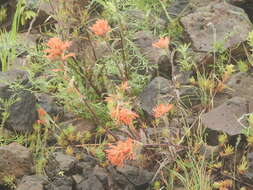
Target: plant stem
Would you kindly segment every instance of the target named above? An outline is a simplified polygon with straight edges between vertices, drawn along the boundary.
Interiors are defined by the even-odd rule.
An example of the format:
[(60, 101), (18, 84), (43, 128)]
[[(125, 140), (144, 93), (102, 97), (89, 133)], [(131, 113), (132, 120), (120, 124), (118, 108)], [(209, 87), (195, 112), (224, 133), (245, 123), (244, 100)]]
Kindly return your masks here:
[(128, 80), (129, 78), (127, 64), (127, 60), (125, 51), (125, 47), (123, 35), (122, 30), (123, 32), (123, 27), (121, 23), (120, 25), (120, 35), (121, 41), (120, 39), (121, 44), (122, 52), (121, 50), (122, 54), (124, 67), (125, 75), (125, 80)]

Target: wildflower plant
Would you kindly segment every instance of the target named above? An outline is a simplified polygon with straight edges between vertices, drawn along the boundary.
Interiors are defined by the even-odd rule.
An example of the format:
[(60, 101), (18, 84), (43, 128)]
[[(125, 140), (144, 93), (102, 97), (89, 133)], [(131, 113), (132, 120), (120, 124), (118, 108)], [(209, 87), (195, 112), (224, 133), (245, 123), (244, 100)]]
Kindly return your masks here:
[[(228, 64), (228, 53), (220, 52), (221, 56), (215, 58), (217, 64), (213, 65), (210, 74), (208, 70), (201, 72), (191, 56), (190, 44), (182, 44), (179, 37), (182, 31), (178, 18), (172, 19), (167, 11), (171, 1), (159, 0), (131, 0), (127, 1), (109, 0), (96, 0), (87, 5), (81, 5), (79, 1), (72, 5), (65, 1), (60, 1), (52, 16), (58, 23), (55, 29), (55, 35), (44, 44), (43, 51), (38, 53), (33, 52), (32, 62), (38, 62), (35, 73), (42, 73), (36, 81), (39, 90), (53, 95), (59, 104), (64, 105), (64, 109), (72, 113), (79, 118), (92, 120), (97, 129), (83, 133), (75, 133), (75, 126), (69, 125), (56, 135), (57, 143), (57, 148), (61, 148), (66, 154), (80, 158), (83, 157), (76, 153), (80, 147), (97, 158), (100, 165), (106, 167), (109, 163), (117, 167), (123, 167), (129, 161), (142, 161), (143, 165), (154, 166), (154, 162), (159, 165), (156, 174), (150, 183), (155, 182), (154, 188), (161, 189), (174, 189), (173, 183), (179, 181), (186, 189), (203, 190), (201, 189), (211, 190), (211, 177), (208, 172), (217, 170), (222, 171), (224, 163), (222, 159), (233, 157), (235, 150), (229, 143), (227, 136), (219, 136), (219, 148), (223, 150), (215, 161), (210, 169), (204, 156), (200, 152), (204, 140), (202, 126), (196, 126), (198, 119), (191, 124), (188, 123), (188, 118), (197, 115), (203, 106), (205, 111), (209, 108), (216, 93), (220, 92), (225, 88), (225, 84), (235, 71), (234, 65)], [(195, 74), (191, 79), (192, 87), (197, 90), (202, 105), (190, 109), (181, 106), (181, 101), (158, 103), (151, 112), (153, 117), (145, 118), (145, 114), (140, 111), (136, 105), (136, 98), (153, 76), (149, 71), (157, 69), (158, 65), (151, 64), (140, 49), (133, 42), (135, 32), (144, 29), (152, 30), (153, 34), (162, 37), (152, 43), (152, 48), (157, 48), (163, 51), (166, 56), (177, 64), (181, 72), (194, 70)], [(55, 128), (59, 128), (57, 118), (51, 118), (42, 107), (38, 107), (38, 120), (34, 126), (34, 133), (30, 135), (28, 143), (36, 159), (36, 171), (42, 174), (49, 151), (48, 143), (50, 135), (55, 135)], [(144, 11), (144, 18), (130, 24), (124, 15), (128, 15), (128, 11), (136, 8)], [(159, 15), (159, 17), (164, 14), (169, 23), (164, 29), (152, 25), (149, 16)], [(215, 188), (228, 189), (232, 186), (230, 181), (221, 180), (217, 183)], [(246, 171), (247, 161), (245, 156), (237, 168), (240, 176)], [(252, 134), (247, 136), (248, 147), (253, 146)], [(174, 122), (180, 120), (177, 124), (184, 127), (170, 130)], [(33, 12), (28, 15), (24, 13), (22, 18), (36, 16)], [(246, 70), (240, 62), (240, 70)], [(44, 53), (44, 59), (39, 59), (42, 52)], [(249, 115), (249, 126), (251, 126), (251, 119)], [(175, 87), (181, 87), (176, 82)], [(7, 113), (4, 118), (9, 118)], [(248, 43), (251, 44), (251, 36)], [(170, 120), (173, 116), (177, 117)]]
[(131, 89), (130, 88), (128, 85), (128, 82), (123, 82), (118, 88), (117, 86), (116, 94), (110, 94), (107, 98), (107, 103), (109, 112), (112, 120), (115, 122), (116, 126), (121, 127), (119, 126), (125, 125), (129, 128), (128, 129), (136, 135), (137, 135), (137, 131), (135, 130), (134, 123), (134, 119), (135, 121), (138, 117), (139, 119), (139, 115), (133, 111), (132, 110), (131, 99), (128, 98), (128, 96), (126, 96), (127, 90)]

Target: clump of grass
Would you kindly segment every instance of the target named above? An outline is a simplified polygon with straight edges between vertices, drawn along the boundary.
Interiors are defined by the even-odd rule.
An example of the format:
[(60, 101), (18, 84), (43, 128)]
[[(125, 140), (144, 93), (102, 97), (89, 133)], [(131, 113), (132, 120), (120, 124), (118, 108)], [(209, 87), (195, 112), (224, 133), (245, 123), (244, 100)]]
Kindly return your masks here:
[(178, 159), (176, 162), (177, 168), (170, 170), (171, 174), (171, 176), (175, 176), (174, 177), (171, 181), (172, 185), (174, 183), (173, 179), (178, 180), (181, 185), (187, 190), (203, 190), (201, 189), (211, 190), (212, 188), (211, 176), (208, 174), (207, 169), (207, 161), (204, 159), (200, 159), (202, 158), (197, 159), (195, 156), (189, 155), (188, 154), (187, 160)]

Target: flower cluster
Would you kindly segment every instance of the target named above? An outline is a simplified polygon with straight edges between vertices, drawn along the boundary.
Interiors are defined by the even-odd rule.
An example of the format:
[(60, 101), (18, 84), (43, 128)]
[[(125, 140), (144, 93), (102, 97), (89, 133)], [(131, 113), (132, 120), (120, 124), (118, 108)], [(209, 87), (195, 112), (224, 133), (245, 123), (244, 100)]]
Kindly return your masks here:
[(103, 19), (98, 19), (100, 20), (97, 20), (95, 24), (91, 27), (90, 28), (91, 31), (97, 35), (100, 36), (104, 35), (111, 30), (110, 26), (108, 25), (108, 21), (107, 21)]
[(65, 56), (65, 51), (71, 46), (71, 42), (68, 41), (64, 42), (59, 39), (60, 38), (55, 37), (54, 38), (50, 38), (46, 45), (50, 48), (44, 50), (45, 53), (49, 53), (48, 54), (46, 57), (51, 60), (59, 60), (59, 59), (63, 61), (70, 57), (76, 56), (75, 55), (74, 53), (70, 53), (66, 55)]
[(166, 104), (168, 105), (164, 104), (160, 104), (153, 109), (154, 114), (153, 114), (155, 118), (159, 118), (161, 117), (168, 112), (173, 108), (173, 105), (171, 104)]
[(111, 117), (117, 121), (117, 122), (122, 123), (126, 125), (128, 125), (132, 124), (133, 120), (139, 117), (139, 115), (138, 115), (132, 111), (128, 109), (120, 107), (117, 108), (111, 111)]
[(108, 159), (111, 163), (112, 164), (116, 166), (122, 167), (126, 159), (127, 160), (132, 160), (136, 159), (136, 155), (134, 152), (134, 140), (130, 138), (129, 138), (125, 141), (118, 141), (116, 145), (109, 145), (110, 149), (104, 151), (107, 153), (107, 157)]

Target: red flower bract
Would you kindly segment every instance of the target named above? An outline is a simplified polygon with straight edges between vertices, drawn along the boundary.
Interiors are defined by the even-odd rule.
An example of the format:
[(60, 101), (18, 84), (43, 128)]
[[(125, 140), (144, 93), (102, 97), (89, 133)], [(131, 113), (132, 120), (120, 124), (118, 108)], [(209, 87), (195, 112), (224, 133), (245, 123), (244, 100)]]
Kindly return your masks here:
[(168, 46), (170, 41), (171, 40), (167, 37), (163, 38), (160, 38), (159, 41), (156, 42), (151, 45), (154, 47), (164, 49), (168, 48)]
[(45, 117), (47, 113), (43, 108), (38, 108), (40, 109), (37, 109), (38, 114), (38, 118), (39, 118), (37, 121), (38, 124), (45, 124)]
[(168, 112), (173, 108), (173, 105), (171, 104), (166, 104), (168, 105), (162, 104), (160, 104), (153, 109), (154, 115), (155, 118), (159, 118)]
[(54, 37), (56, 38), (50, 38), (46, 45), (50, 48), (44, 50), (44, 52), (48, 53), (48, 55), (46, 57), (51, 60), (55, 60), (60, 59), (64, 61), (65, 60), (69, 57), (72, 57), (76, 55), (74, 53), (70, 53), (66, 55), (65, 56), (65, 51), (71, 46), (71, 42), (68, 41), (64, 42), (60, 40), (61, 39)]
[(133, 120), (139, 117), (137, 114), (128, 109), (124, 108), (120, 108), (116, 109), (111, 112), (111, 116), (112, 118), (117, 120), (117, 121), (126, 124), (124, 125), (128, 125), (132, 124)]
[(111, 30), (110, 26), (108, 25), (108, 21), (103, 19), (98, 19), (100, 20), (97, 20), (95, 24), (91, 27), (90, 26), (91, 31), (97, 35), (101, 36), (105, 34)]
[(104, 151), (107, 153), (107, 157), (108, 159), (111, 163), (112, 164), (116, 166), (122, 167), (123, 165), (125, 160), (132, 160), (136, 159), (136, 155), (134, 152), (134, 143), (133, 139), (129, 138), (125, 141), (118, 141), (116, 145), (109, 145), (110, 149)]

